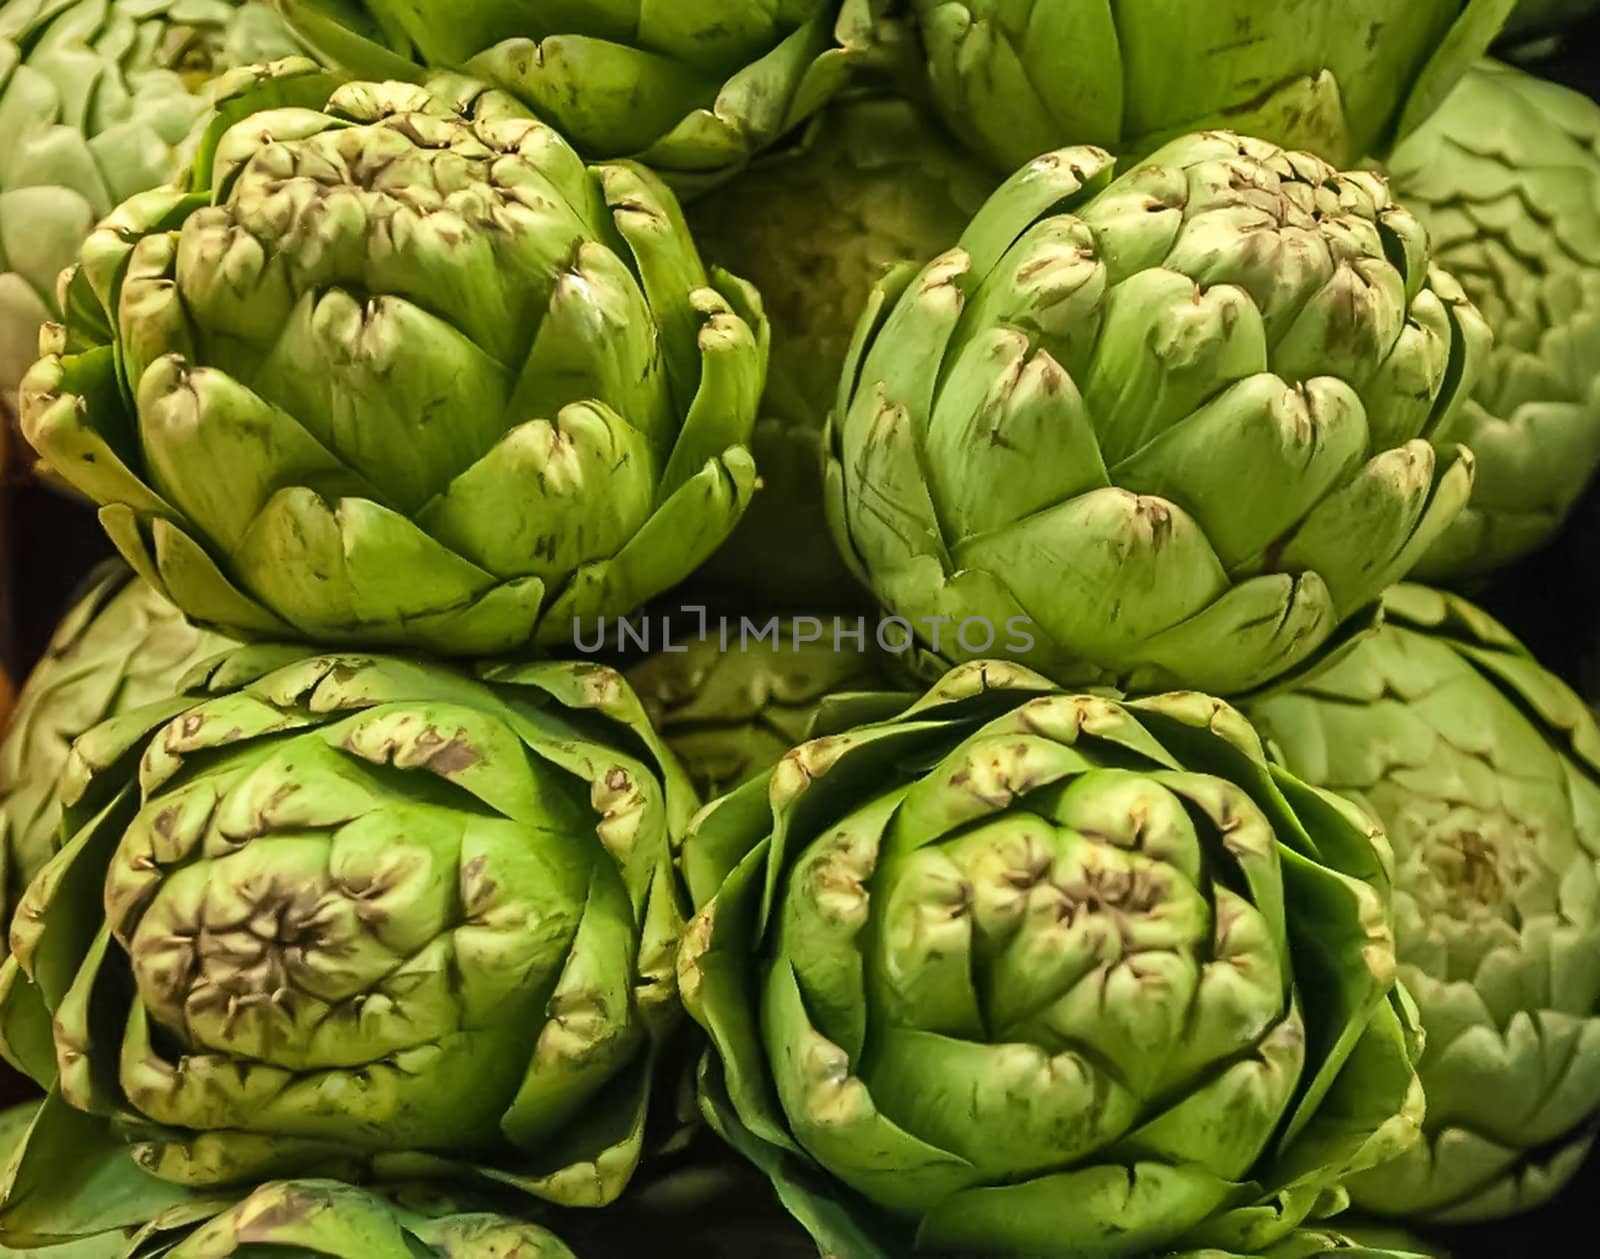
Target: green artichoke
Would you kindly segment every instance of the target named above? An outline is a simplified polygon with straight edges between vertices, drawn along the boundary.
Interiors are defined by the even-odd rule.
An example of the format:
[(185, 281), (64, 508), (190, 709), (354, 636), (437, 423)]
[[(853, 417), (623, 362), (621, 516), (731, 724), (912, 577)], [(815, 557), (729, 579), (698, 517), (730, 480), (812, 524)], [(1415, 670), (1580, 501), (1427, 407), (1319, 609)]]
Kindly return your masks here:
[(1418, 1005), (1427, 1040), (1420, 1070), (1429, 1103), (1423, 1145), (1351, 1186), (1358, 1205), (1382, 1216), (1438, 1221), (1477, 1220), (1527, 1209), (1549, 1197), (1573, 1174), (1592, 1142), (1600, 1112), (1600, 731), (1580, 698), (1535, 662), (1495, 621), (1458, 598), (1413, 585), (1389, 593), (1387, 627), (1348, 658), (1298, 691), (1255, 704), (1250, 712), (1292, 773), (1355, 800), (1384, 823), (1396, 853), (1396, 944), (1402, 976)]
[(173, 697), (181, 678), (197, 663), (234, 645), (228, 640), (190, 626), (168, 602), (118, 563), (101, 570), (86, 594), (60, 624), (45, 655), (25, 684), (13, 722), (0, 743), (0, 922), (7, 923), (22, 891), (60, 846), (61, 807), (56, 782), (68, 761), (71, 742), (103, 720)]
[[(885, 687), (887, 657), (875, 647), (870, 627), (843, 625), (832, 617), (808, 617), (761, 624), (746, 617), (744, 624), (754, 627), (750, 636), (737, 624), (728, 627), (726, 645), (721, 633), (675, 642), (628, 669), (627, 676), (651, 720), (707, 800), (770, 772), (791, 748), (811, 737), (812, 723), (831, 697), (845, 692), (879, 692)], [(860, 640), (835, 637), (838, 629), (861, 632)]]
[(76, 741), (62, 789), (66, 843), (29, 886), (12, 922), (12, 954), (0, 971), (0, 1037), (8, 1060), (57, 1092), (66, 1111), (110, 1120), (153, 1175), (185, 1186), (238, 1186), (285, 1174), (486, 1180), (569, 1205), (603, 1205), (624, 1188), (639, 1157), (652, 1075), (677, 1011), (673, 964), (681, 920), (671, 849), (698, 802), (618, 673), (587, 664), (504, 664), (474, 676), (437, 664), (261, 646), (242, 648), (196, 670), (187, 695), (108, 721)]
[(1139, 157), (1182, 133), (1221, 126), (1312, 152), (1342, 166), (1382, 150), (1428, 116), (1468, 65), (1486, 50), (1517, 0), (1193, 0), (913, 0), (936, 99), (953, 129), (1004, 172), (1063, 145), (1092, 144)]
[(421, 66), (462, 71), (501, 87), (554, 127), (591, 161), (632, 158), (654, 169), (681, 192), (696, 192), (727, 178), (751, 157), (804, 121), (846, 84), (853, 69), (871, 58), (881, 0), (613, 0), (577, 4), (567, 0), (282, 0), (277, 5), (307, 42), (355, 76), (377, 79), (415, 79)]
[(706, 257), (751, 280), (761, 292), (772, 327), (772, 358), (753, 448), (763, 485), (736, 532), (708, 568), (707, 577), (732, 591), (758, 592), (766, 605), (805, 609), (837, 605), (857, 588), (822, 525), (821, 438), (855, 326), (876, 282), (898, 261), (925, 261), (950, 247), (999, 181), (951, 140), (937, 121), (903, 99), (866, 99), (836, 106), (816, 120), (799, 145), (765, 159), (725, 189), (690, 206), (689, 222)]
[(945, 660), (1011, 654), (1068, 686), (1112, 684), (1134, 692), (1184, 687), (1233, 696), (1309, 667), (1358, 628), (1383, 589), (1409, 571), (1461, 510), (1472, 487), (1471, 452), (1430, 444), (1468, 395), (1490, 335), (1450, 276), (1429, 264), (1425, 232), (1371, 172), (1338, 173), (1316, 158), (1225, 133), (1204, 133), (1175, 142), (1112, 183), (1109, 158), (1099, 149), (1063, 149), (1030, 163), (999, 189), (952, 249), (918, 272), (904, 267), (880, 285), (858, 330), (835, 410), (826, 492), (833, 534), (866, 583)]
[(1435, 116), (1396, 150), (1390, 166), (1395, 192), (1427, 227), (1436, 257), (1455, 276), (1495, 330), (1495, 346), (1450, 435), (1472, 448), (1477, 460), (1472, 503), (1415, 570), (1422, 579), (1445, 580), (1476, 576), (1515, 560), (1552, 538), (1600, 463), (1600, 106), (1578, 93), (1487, 60), (1472, 69)]
[(104, 506), (102, 521), (129, 562), (194, 620), (247, 637), (412, 647), (465, 656), (568, 641), (574, 620), (625, 613), (685, 577), (731, 533), (756, 480), (746, 443), (764, 379), (767, 331), (754, 290), (723, 272), (708, 279), (670, 191), (629, 162), (586, 167), (563, 140), (509, 97), (463, 79), (335, 86), (307, 60), (247, 71), (225, 92), (196, 168), (197, 191), (162, 190), (129, 200), (91, 235), (69, 289), (68, 320), (23, 386), (24, 431), (65, 480)]
[(175, 177), (185, 141), (206, 111), (203, 89), (211, 77), (232, 66), (290, 56), (297, 46), (281, 20), (266, 6), (233, 0), (0, 0), (0, 400), (0, 413), (11, 413), (23, 375), (38, 356), (40, 325), (59, 316), (55, 284), (97, 221), (123, 200)]
[(899, 715), (800, 745), (772, 773), (711, 804), (692, 825), (681, 862), (698, 907), (679, 952), (679, 990), (714, 1045), (701, 1070), (701, 1105), (716, 1130), (772, 1176), (788, 1208), (840, 1259), (902, 1259), (916, 1250), (1089, 1259), (1170, 1254), (1305, 1253), (1293, 1230), (1342, 1204), (1339, 1181), (1414, 1141), (1422, 1114), (1409, 1001), (1395, 983), (1383, 834), (1350, 805), (1269, 766), (1256, 735), (1232, 707), (1192, 692), (1126, 702), (1064, 692), (1018, 666), (992, 661), (963, 666)]

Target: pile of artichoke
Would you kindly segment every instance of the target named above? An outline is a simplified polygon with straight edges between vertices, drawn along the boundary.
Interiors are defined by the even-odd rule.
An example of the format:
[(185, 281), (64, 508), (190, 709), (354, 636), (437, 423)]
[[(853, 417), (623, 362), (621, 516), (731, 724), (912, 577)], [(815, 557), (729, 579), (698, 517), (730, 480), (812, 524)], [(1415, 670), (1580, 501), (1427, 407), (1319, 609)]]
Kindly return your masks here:
[[(1589, 704), (1484, 607), (1539, 549), (1585, 533), (1600, 448), (1600, 103), (1527, 70), (1595, 6), (1465, 0), (1158, 3), (1153, 0), (0, 0), (0, 387), (16, 422), (11, 468), (36, 468), (121, 555), (84, 579), (48, 645), (1, 640), (0, 703), (0, 1046), (17, 1106), (0, 1114), (0, 1253), (102, 1259), (828, 1256), (832, 1259), (1446, 1259), (1580, 1187), (1600, 1125), (1600, 730)], [(17, 500), (0, 520), (5, 547), (52, 548)]]

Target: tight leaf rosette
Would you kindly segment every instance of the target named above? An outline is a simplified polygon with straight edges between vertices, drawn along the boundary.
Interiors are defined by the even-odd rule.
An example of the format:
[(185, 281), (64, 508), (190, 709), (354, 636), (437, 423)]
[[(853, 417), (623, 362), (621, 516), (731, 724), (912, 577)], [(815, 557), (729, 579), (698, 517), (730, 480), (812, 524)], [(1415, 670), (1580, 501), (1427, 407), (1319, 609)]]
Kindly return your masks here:
[(707, 807), (686, 839), (682, 864), (698, 909), (680, 949), (680, 991), (714, 1045), (702, 1068), (702, 1106), (717, 1131), (764, 1169), (825, 1252), (846, 1259), (896, 1259), (926, 1251), (1085, 1259), (1197, 1254), (1295, 1253), (1297, 1228), (1342, 1206), (1341, 1179), (1413, 1142), (1422, 1116), (1409, 1003), (1395, 981), (1383, 835), (1352, 806), (1270, 767), (1254, 732), (1232, 707), (1192, 692), (1126, 702), (1063, 691), (1019, 666), (993, 661), (964, 665), (900, 714), (801, 744), (773, 772)]
[(40, 326), (60, 316), (56, 291), (57, 275), (73, 262), (94, 224), (122, 200), (173, 179), (181, 165), (184, 143), (206, 112), (205, 86), (212, 77), (232, 67), (289, 56), (297, 46), (281, 20), (265, 5), (229, 0), (0, 0), (0, 416), (12, 413), (21, 379), (38, 355)]
[(506, 664), (475, 677), (444, 666), (376, 655), (301, 656), (302, 648), (247, 647), (202, 667), (187, 696), (105, 723), (77, 741), (63, 788), (67, 842), (29, 887), (13, 920), (11, 957), (0, 972), (0, 1027), (7, 1056), (77, 1111), (110, 1121), (152, 1175), (188, 1186), (238, 1186), (285, 1174), (400, 1179), (473, 1177), (569, 1205), (602, 1205), (620, 1194), (639, 1158), (653, 1072), (677, 1012), (673, 965), (682, 917), (670, 854), (697, 801), (619, 674), (594, 664)]
[(871, 98), (840, 104), (821, 115), (795, 146), (767, 157), (724, 189), (691, 205), (688, 218), (705, 256), (747, 278), (759, 288), (773, 328), (771, 361), (753, 448), (763, 484), (736, 532), (705, 572), (720, 587), (798, 612), (842, 604), (858, 589), (826, 533), (822, 505), (822, 434), (857, 322), (875, 286), (896, 263), (925, 261), (949, 248), (998, 184), (996, 177), (961, 148), (933, 116), (905, 100)]
[(102, 506), (102, 521), (131, 564), (193, 619), (247, 637), (422, 648), (459, 656), (569, 641), (573, 620), (625, 613), (686, 576), (731, 533), (755, 483), (746, 443), (764, 378), (767, 330), (756, 293), (740, 280), (704, 270), (671, 192), (630, 162), (586, 166), (558, 134), (505, 95), (464, 79), (334, 85), (309, 62), (291, 60), (238, 74), (201, 149), (194, 192), (168, 188), (129, 200), (91, 235), (69, 289), (69, 314), (23, 387), (23, 428), (60, 475)]
[(103, 569), (84, 596), (59, 625), (44, 656), (26, 682), (14, 717), (0, 745), (0, 916), (7, 925), (19, 895), (60, 845), (61, 804), (56, 783), (68, 762), (71, 742), (104, 720), (173, 697), (182, 678), (198, 663), (235, 645), (228, 640), (193, 627), (167, 601), (118, 563)]
[(1356, 801), (1384, 824), (1395, 848), (1397, 949), (1403, 978), (1416, 1000), (1427, 1036), (1420, 1069), (1428, 1100), (1425, 1142), (1392, 1164), (1351, 1184), (1358, 1204), (1375, 1214), (1447, 1222), (1479, 1220), (1526, 1210), (1554, 1194), (1580, 1166), (1600, 1123), (1600, 730), (1580, 698), (1539, 664), (1497, 623), (1464, 600), (1424, 588), (1404, 585), (1389, 594), (1385, 629), (1339, 665), (1297, 691), (1256, 704), (1251, 713), (1292, 772)]
[(1495, 330), (1494, 350), (1449, 436), (1470, 446), (1477, 459), (1473, 501), (1417, 569), (1417, 576), (1442, 581), (1477, 576), (1515, 560), (1552, 538), (1600, 464), (1600, 106), (1578, 93), (1487, 60), (1471, 70), (1437, 114), (1396, 152), (1389, 166), (1396, 192), (1427, 227), (1437, 259), (1455, 276)]
[(1517, 0), (1204, 0), (910, 0), (926, 52), (935, 98), (952, 126), (999, 169), (1009, 170), (1063, 144), (1092, 144), (1139, 157), (1184, 132), (1223, 126), (1350, 164), (1385, 148), (1428, 116), (1468, 65), (1486, 50)]
[(703, 636), (667, 645), (626, 671), (652, 722), (707, 800), (771, 771), (792, 748), (811, 736), (813, 723), (835, 695), (881, 692), (889, 681), (889, 656), (877, 647), (864, 618), (851, 625), (832, 615), (761, 620), (749, 618), (708, 630)]
[(1028, 164), (997, 191), (950, 252), (883, 282), (863, 318), (839, 389), (827, 490), (835, 539), (892, 612), (913, 622), (926, 645), (952, 659), (982, 658), (1009, 627), (1027, 625), (1027, 663), (1068, 686), (1111, 684), (1134, 692), (1186, 687), (1236, 696), (1307, 667), (1364, 621), (1382, 590), (1407, 573), (1461, 510), (1472, 487), (1472, 454), (1429, 443), (1468, 395), (1490, 333), (1451, 277), (1429, 264), (1426, 233), (1374, 173), (1336, 171), (1315, 157), (1225, 133), (1203, 133), (1177, 141), (1112, 183), (1109, 157), (1097, 149), (1063, 149)]
[(276, 0), (279, 8), (303, 37), (330, 60), (362, 78), (411, 79), (425, 67), (463, 71), (501, 87), (558, 130), (588, 159), (633, 158), (659, 172), (680, 191), (698, 191), (723, 180), (751, 157), (803, 122), (848, 82), (854, 68), (872, 55), (881, 0), (613, 0), (600, 4), (560, 0)]

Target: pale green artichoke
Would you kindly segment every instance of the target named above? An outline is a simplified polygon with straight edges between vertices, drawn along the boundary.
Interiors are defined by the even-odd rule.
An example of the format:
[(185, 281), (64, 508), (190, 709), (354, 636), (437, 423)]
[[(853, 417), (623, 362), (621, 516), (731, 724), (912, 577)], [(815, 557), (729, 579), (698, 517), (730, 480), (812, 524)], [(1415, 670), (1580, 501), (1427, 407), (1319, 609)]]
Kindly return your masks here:
[(1423, 1111), (1410, 1002), (1395, 984), (1387, 843), (1355, 807), (1269, 766), (1257, 736), (1233, 708), (1192, 692), (1127, 702), (1064, 692), (1018, 666), (993, 661), (963, 666), (897, 716), (833, 733), (797, 748), (772, 772), (710, 805), (691, 826), (681, 862), (698, 907), (679, 954), (680, 991), (714, 1046), (701, 1070), (701, 1105), (716, 1130), (766, 1172), (824, 1252), (846, 1259), (902, 1259), (921, 1251), (1069, 1259), (1324, 1253), (1334, 1241), (1295, 1235), (1301, 1223), (1342, 1207), (1341, 1179), (1413, 1143)]
[(1437, 260), (1453, 274), (1490, 323), (1496, 339), (1472, 395), (1445, 436), (1469, 445), (1477, 459), (1473, 500), (1415, 571), (1417, 576), (1438, 581), (1474, 577), (1514, 561), (1552, 537), (1600, 464), (1600, 106), (1575, 92), (1487, 60), (1472, 69), (1436, 115), (1395, 151), (1390, 167), (1395, 193), (1427, 228)]
[(1002, 172), (1061, 146), (1091, 144), (1139, 157), (1182, 133), (1221, 126), (1317, 154), (1340, 166), (1381, 151), (1428, 116), (1471, 62), (1486, 50), (1517, 0), (977, 0), (912, 0), (937, 101), (951, 125)]
[[(831, 616), (796, 618), (747, 618), (671, 644), (627, 670), (627, 677), (657, 729), (707, 800), (771, 771), (789, 750), (810, 737), (815, 719), (832, 697), (846, 693), (882, 691), (888, 682), (888, 656), (877, 648), (872, 628), (863, 622), (846, 624)], [(837, 637), (840, 629), (859, 634), (859, 639)]]
[(22, 388), (26, 435), (66, 481), (103, 506), (101, 520), (131, 565), (194, 620), (245, 637), (416, 647), (462, 656), (569, 642), (574, 621), (626, 613), (691, 573), (731, 532), (756, 482), (746, 444), (764, 379), (767, 331), (755, 291), (724, 272), (707, 277), (672, 194), (644, 168), (625, 162), (586, 166), (560, 136), (507, 96), (467, 80), (337, 85), (304, 59), (236, 74), (201, 150), (194, 191), (160, 190), (127, 201), (87, 241), (64, 324)]
[(13, 719), (0, 744), (0, 921), (9, 925), (11, 911), (24, 888), (61, 845), (61, 807), (57, 784), (74, 739), (108, 718), (174, 697), (181, 678), (198, 662), (233, 645), (226, 639), (190, 626), (169, 602), (119, 564), (106, 568), (58, 627), (44, 656), (24, 685)]
[(1357, 1204), (1379, 1215), (1448, 1222), (1476, 1220), (1524, 1210), (1546, 1199), (1573, 1175), (1593, 1141), (1600, 1112), (1600, 730), (1580, 698), (1537, 664), (1497, 622), (1458, 598), (1413, 585), (1389, 592), (1386, 628), (1333, 669), (1291, 693), (1252, 706), (1250, 713), (1292, 773), (1360, 803), (1385, 825), (1396, 854), (1396, 926), (1401, 973), (1421, 1012), (1427, 1048), (1419, 1064), (1428, 1102), (1424, 1144), (1351, 1185)]
[(873, 296), (842, 378), (831, 443), (826, 502), (839, 547), (892, 612), (908, 620), (934, 655), (959, 661), (1006, 653), (1071, 686), (1111, 685), (1138, 692), (1182, 687), (1235, 696), (1310, 667), (1369, 619), (1380, 593), (1412, 568), (1466, 504), (1472, 481), (1471, 452), (1432, 444), (1470, 393), (1490, 335), (1454, 280), (1430, 264), (1425, 231), (1372, 172), (1340, 173), (1313, 156), (1214, 131), (1178, 140), (1113, 182), (1109, 156), (1097, 149), (1062, 149), (1027, 165), (998, 190), (952, 249), (920, 270), (901, 268)]
[(962, 150), (937, 121), (903, 99), (868, 99), (837, 105), (818, 118), (796, 146), (767, 157), (724, 189), (691, 205), (688, 219), (705, 256), (755, 283), (772, 324), (772, 356), (753, 450), (763, 484), (736, 532), (707, 568), (706, 579), (746, 599), (757, 593), (764, 605), (806, 610), (846, 603), (858, 588), (826, 533), (822, 505), (822, 430), (834, 400), (854, 328), (874, 286), (896, 262), (923, 262), (951, 246), (997, 184), (996, 177)]
[(697, 191), (719, 182), (811, 115), (846, 84), (854, 67), (871, 58), (881, 0), (607, 0), (600, 4), (565, 0), (276, 0), (296, 30), (325, 56), (359, 78), (416, 79), (424, 67), (462, 71), (501, 87), (558, 130), (588, 160), (632, 158), (656, 170), (681, 192)]
[(673, 964), (682, 919), (671, 853), (697, 803), (692, 789), (616, 672), (587, 664), (502, 665), (474, 676), (438, 664), (246, 646), (195, 671), (187, 697), (118, 717), (78, 739), (62, 789), (66, 843), (27, 888), (12, 924), (12, 954), (0, 971), (0, 1036), (6, 1056), (90, 1125), (109, 1118), (147, 1172), (181, 1186), (235, 1187), (282, 1175), (473, 1180), (572, 1205), (604, 1205), (622, 1192), (640, 1156), (652, 1081), (678, 1011)]
[(79, 248), (97, 221), (123, 200), (177, 175), (185, 142), (206, 111), (206, 82), (229, 67), (289, 56), (297, 46), (281, 20), (266, 5), (235, 0), (0, 0), (0, 414), (13, 412), (20, 380), (38, 355), (40, 325), (60, 316), (56, 292), (57, 275), (77, 258)]

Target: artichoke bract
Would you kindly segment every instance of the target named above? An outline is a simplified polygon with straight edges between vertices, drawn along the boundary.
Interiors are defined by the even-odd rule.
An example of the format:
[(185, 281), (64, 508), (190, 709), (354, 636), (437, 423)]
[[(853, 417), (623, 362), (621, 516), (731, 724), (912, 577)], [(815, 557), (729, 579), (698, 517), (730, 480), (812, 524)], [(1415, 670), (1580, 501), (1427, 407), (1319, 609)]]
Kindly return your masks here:
[(673, 644), (628, 669), (626, 675), (655, 726), (707, 800), (758, 776), (764, 777), (795, 746), (809, 738), (813, 722), (832, 696), (844, 693), (881, 692), (888, 682), (887, 656), (875, 648), (870, 629), (862, 625), (859, 640), (838, 637), (839, 621), (819, 616), (761, 622), (748, 620), (729, 630)]
[(1111, 684), (1134, 692), (1184, 688), (1236, 696), (1313, 665), (1364, 623), (1381, 591), (1411, 569), (1464, 506), (1472, 484), (1471, 452), (1430, 445), (1471, 389), (1490, 333), (1448, 274), (1429, 264), (1426, 234), (1372, 172), (1338, 172), (1315, 157), (1216, 131), (1182, 138), (1112, 183), (1110, 157), (1095, 148), (1059, 150), (1030, 163), (1000, 187), (953, 248), (920, 270), (902, 268), (880, 286), (859, 325), (834, 417), (825, 500), (836, 541), (891, 612), (909, 620), (934, 655), (956, 661), (1005, 653), (1070, 686)]
[[(341, 1181), (317, 1179), (276, 1181), (252, 1187), (233, 1203), (218, 1195), (175, 1196), (136, 1168), (123, 1150), (115, 1167), (105, 1163), (92, 1133), (72, 1130), (72, 1137), (91, 1137), (91, 1145), (56, 1145), (54, 1168), (39, 1168), (34, 1145), (42, 1125), (61, 1131), (59, 1098), (0, 1112), (0, 1152), (7, 1170), (0, 1210), (0, 1256), (55, 1254), (64, 1259), (117, 1259), (156, 1254), (183, 1259), (211, 1259), (267, 1253), (328, 1259), (479, 1259), (499, 1255), (528, 1259), (573, 1259), (571, 1251), (546, 1229), (507, 1213), (492, 1197), (418, 1185), (391, 1185), (370, 1191)], [(72, 1176), (60, 1174), (66, 1158), (71, 1158)]]
[(756, 479), (746, 445), (764, 378), (767, 331), (756, 292), (726, 273), (706, 275), (672, 194), (649, 172), (628, 162), (586, 166), (559, 135), (507, 96), (465, 79), (337, 85), (302, 58), (235, 74), (199, 154), (193, 191), (162, 189), (127, 201), (90, 236), (69, 289), (67, 318), (23, 386), (23, 429), (58, 474), (103, 507), (100, 519), (132, 566), (196, 621), (246, 637), (411, 647), (464, 656), (568, 642), (574, 620), (625, 613), (690, 574), (732, 531)]
[(288, 56), (298, 47), (280, 18), (264, 5), (225, 0), (0, 0), (0, 414), (11, 414), (22, 377), (38, 356), (40, 325), (59, 316), (56, 289), (58, 274), (76, 260), (81, 245), (97, 221), (125, 198), (164, 183), (177, 175), (186, 139), (206, 113), (206, 81), (230, 67)]
[(24, 888), (60, 845), (61, 802), (56, 788), (73, 740), (108, 718), (175, 697), (180, 680), (198, 663), (235, 645), (230, 640), (190, 626), (173, 606), (119, 563), (106, 566), (58, 627), (45, 654), (24, 685), (15, 716), (0, 745), (0, 922), (9, 923), (11, 911)]
[(380, 1179), (475, 1178), (574, 1206), (606, 1204), (624, 1188), (639, 1157), (653, 1072), (678, 1014), (673, 965), (682, 918), (671, 850), (698, 801), (618, 673), (586, 663), (485, 665), (482, 678), (441, 665), (381, 656), (302, 656), (303, 647), (250, 646), (199, 667), (186, 698), (113, 719), (77, 740), (63, 783), (65, 845), (27, 888), (12, 923), (12, 953), (0, 974), (0, 1032), (7, 1057), (78, 1111), (111, 1120), (154, 1176), (189, 1186), (247, 1185), (286, 1174)]
[(1091, 144), (1139, 157), (1181, 133), (1222, 126), (1316, 153), (1337, 164), (1350, 164), (1382, 150), (1429, 115), (1468, 65), (1486, 50), (1517, 0), (1295, 0), (1274, 3), (1240, 0), (913, 0), (936, 100), (953, 128), (1003, 172), (1063, 145)]
[(964, 665), (895, 717), (824, 734), (697, 816), (681, 863), (697, 906), (679, 953), (680, 992), (714, 1045), (701, 1070), (701, 1104), (713, 1127), (767, 1172), (823, 1251), (850, 1259), (900, 1259), (916, 1250), (1089, 1259), (1189, 1252), (1257, 1253), (1291, 1241), (1301, 1222), (1340, 1208), (1339, 1181), (1415, 1140), (1422, 1111), (1410, 1004), (1396, 984), (1383, 834), (1353, 806), (1270, 767), (1257, 737), (1236, 710), (1213, 698), (1183, 692), (1129, 702), (1066, 692), (1016, 665), (993, 661)]
[(1470, 446), (1477, 460), (1472, 503), (1417, 568), (1415, 576), (1436, 581), (1474, 577), (1515, 560), (1553, 537), (1600, 463), (1600, 105), (1573, 91), (1487, 60), (1472, 69), (1434, 117), (1396, 150), (1389, 167), (1396, 193), (1427, 227), (1435, 256), (1455, 276), (1492, 326), (1496, 341), (1472, 394), (1447, 436)]
[(448, 1203), (411, 1200), (403, 1195), (382, 1195), (335, 1180), (276, 1181), (262, 1186), (234, 1207), (209, 1220), (163, 1253), (167, 1259), (220, 1259), (261, 1254), (265, 1248), (281, 1253), (371, 1259), (413, 1259), (422, 1254), (440, 1259), (486, 1259), (491, 1256), (513, 1256), (517, 1259), (574, 1259), (573, 1253), (552, 1231), (532, 1222), (490, 1212), (452, 1210)]
[(798, 145), (767, 157), (724, 189), (691, 205), (688, 218), (705, 256), (756, 284), (772, 324), (772, 350), (762, 412), (752, 443), (763, 486), (731, 539), (706, 568), (704, 578), (766, 604), (801, 611), (838, 605), (858, 589), (827, 534), (823, 517), (821, 437), (855, 326), (874, 286), (894, 263), (922, 262), (950, 247), (999, 182), (990, 171), (965, 153), (936, 120), (904, 99), (867, 99), (836, 105), (818, 118)]
[(871, 56), (881, 0), (688, 0), (664, 5), (647, 0), (610, 0), (603, 4), (576, 4), (559, 0), (276, 0), (279, 8), (305, 40), (335, 64), (360, 77), (414, 79), (426, 67), (463, 71), (506, 90), (563, 134), (588, 159), (634, 158), (660, 173), (681, 192), (696, 192), (724, 180), (751, 157), (803, 122), (847, 83), (854, 67)]
[(1549, 1197), (1575, 1172), (1593, 1141), (1600, 1110), (1600, 731), (1581, 699), (1541, 668), (1497, 622), (1457, 597), (1413, 585), (1389, 593), (1385, 629), (1339, 665), (1296, 691), (1253, 705), (1251, 714), (1291, 772), (1358, 802), (1385, 825), (1396, 853), (1395, 910), (1400, 971), (1419, 1008), (1427, 1040), (1420, 1068), (1428, 1101), (1424, 1144), (1351, 1186), (1359, 1206), (1382, 1215), (1444, 1221), (1477, 1220), (1521, 1211)]

